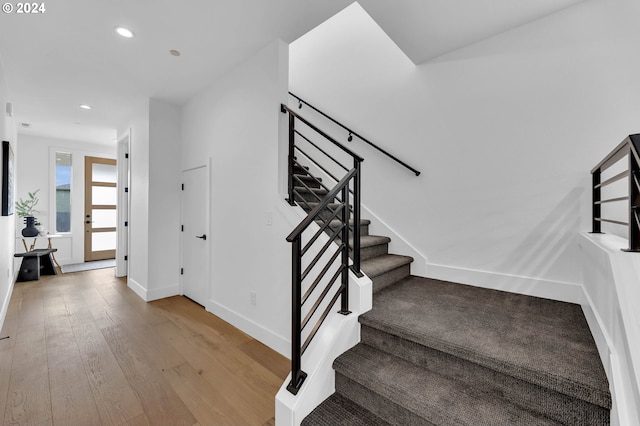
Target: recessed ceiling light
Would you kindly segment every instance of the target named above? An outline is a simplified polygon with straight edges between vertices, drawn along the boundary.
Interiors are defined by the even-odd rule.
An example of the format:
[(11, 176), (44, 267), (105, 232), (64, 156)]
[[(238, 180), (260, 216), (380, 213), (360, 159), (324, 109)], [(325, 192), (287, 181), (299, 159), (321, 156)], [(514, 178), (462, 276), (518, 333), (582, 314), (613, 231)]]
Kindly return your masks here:
[(171, 55), (176, 56), (176, 57), (181, 55), (180, 51), (176, 50), (173, 50), (173, 49), (169, 51)]
[(134, 37), (134, 33), (130, 30), (124, 27), (118, 26), (117, 25), (114, 29), (117, 33), (123, 37), (127, 38), (131, 38)]
[(92, 108), (91, 106), (86, 104), (82, 104), (81, 106), (80, 104), (80, 108), (87, 110), (91, 110)]

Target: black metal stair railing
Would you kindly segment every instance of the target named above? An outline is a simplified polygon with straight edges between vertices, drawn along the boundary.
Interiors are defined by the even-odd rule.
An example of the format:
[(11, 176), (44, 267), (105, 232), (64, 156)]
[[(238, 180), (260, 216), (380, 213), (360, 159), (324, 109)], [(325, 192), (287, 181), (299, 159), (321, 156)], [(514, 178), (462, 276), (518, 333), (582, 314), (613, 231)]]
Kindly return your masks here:
[[(340, 171), (349, 172), (352, 168), (357, 171), (348, 184), (348, 193), (350, 218), (354, 224), (359, 224), (361, 217), (361, 180), (362, 176), (361, 163), (365, 160), (356, 153), (346, 147), (286, 106), (281, 104), (281, 112), (289, 114), (288, 186), (288, 203), (294, 206), (297, 202), (308, 208), (312, 207), (295, 187), (301, 186), (311, 193), (315, 194), (307, 184), (294, 173), (296, 166), (300, 169), (305, 167), (298, 159), (298, 154), (331, 179), (337, 185), (341, 178), (335, 176), (337, 171), (329, 171), (329, 166), (316, 158), (295, 141), (304, 143), (313, 148)], [(353, 264), (351, 269), (360, 277), (360, 232), (358, 226), (351, 226), (351, 233), (353, 240)], [(319, 136), (322, 140), (339, 149), (345, 156), (346, 160), (341, 161), (311, 140), (310, 136), (302, 134), (306, 130)], [(323, 189), (328, 191), (329, 189), (323, 182), (311, 173), (310, 178)], [(344, 161), (349, 161), (351, 168), (345, 165)], [(321, 201), (322, 197), (316, 196), (316, 201)], [(300, 123), (305, 126), (296, 127), (296, 123)], [(324, 222), (322, 216), (315, 219)], [(342, 200), (339, 195), (338, 200)]]
[[(288, 184), (288, 202), (292, 205), (297, 203), (307, 210), (308, 214), (286, 239), (292, 244), (292, 323), (291, 380), (286, 389), (296, 395), (307, 376), (302, 369), (302, 356), (340, 297), (341, 303), (339, 313), (349, 315), (349, 269), (360, 276), (360, 209), (361, 199), (360, 190), (362, 158), (335, 140), (286, 106), (281, 104), (281, 112), (288, 114), (289, 121)], [(320, 172), (336, 183), (330, 189), (322, 180), (311, 173), (306, 173), (305, 163), (317, 168)], [(352, 162), (349, 167), (330, 153), (330, 149), (336, 149)], [(322, 148), (315, 137), (329, 144), (333, 148)], [(312, 151), (330, 161), (318, 161)], [(336, 177), (337, 171), (344, 172), (344, 176)], [(351, 263), (349, 255), (350, 250), (352, 254)], [(310, 228), (313, 223), (319, 226)]]
[[(640, 134), (634, 134), (627, 137), (591, 170), (592, 178), (592, 233), (602, 233), (602, 223), (606, 222), (620, 225), (628, 226), (628, 234), (629, 248), (624, 251), (640, 252), (640, 154)], [(614, 219), (602, 217), (602, 204), (614, 203), (626, 200), (628, 213), (628, 221)], [(602, 199), (602, 189), (624, 178), (628, 178), (628, 195)], [(602, 180), (602, 173), (624, 158), (628, 156), (628, 168), (603, 181)]]

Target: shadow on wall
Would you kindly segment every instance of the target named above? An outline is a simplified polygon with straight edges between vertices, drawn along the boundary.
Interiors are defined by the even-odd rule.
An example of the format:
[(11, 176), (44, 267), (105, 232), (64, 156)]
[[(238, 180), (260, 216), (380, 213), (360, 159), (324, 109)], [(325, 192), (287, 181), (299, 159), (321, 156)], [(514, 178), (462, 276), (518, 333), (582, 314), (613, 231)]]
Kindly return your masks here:
[[(552, 277), (557, 276), (559, 272), (549, 273), (571, 264), (579, 271), (579, 252), (576, 240), (581, 222), (581, 197), (585, 190), (583, 187), (577, 187), (570, 191), (554, 209), (546, 216), (540, 222), (521, 242), (518, 246), (511, 251), (512, 255), (506, 257), (499, 265), (499, 270), (517, 270), (519, 275), (530, 277)], [(558, 277), (557, 281), (563, 281), (562, 277)]]

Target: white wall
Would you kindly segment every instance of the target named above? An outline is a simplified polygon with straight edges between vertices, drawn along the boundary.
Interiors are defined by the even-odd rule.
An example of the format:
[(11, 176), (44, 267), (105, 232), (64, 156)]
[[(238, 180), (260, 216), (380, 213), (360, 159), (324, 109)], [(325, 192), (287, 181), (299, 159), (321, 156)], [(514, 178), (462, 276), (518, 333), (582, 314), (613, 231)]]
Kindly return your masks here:
[[(0, 216), (0, 330), (5, 319), (13, 287), (15, 272), (14, 261), (15, 223), (16, 214), (9, 216)], [(6, 103), (9, 102), (9, 97), (2, 63), (0, 60), (0, 135), (3, 141), (10, 141), (16, 160), (17, 156), (17, 136), (13, 119), (6, 114)], [(2, 163), (0, 160), (0, 178), (2, 175)]]
[(180, 111), (176, 106), (152, 98), (150, 102), (149, 157), (149, 179), (152, 183), (149, 187), (149, 240), (148, 249), (149, 263), (148, 300), (179, 294), (180, 242), (180, 148), (181, 142)]
[[(16, 201), (20, 198), (26, 199), (28, 193), (39, 189), (38, 196), (39, 200), (36, 217), (49, 232), (53, 234), (55, 230), (55, 152), (70, 153), (72, 157), (71, 234), (63, 234), (52, 241), (52, 245), (59, 250), (55, 253), (57, 261), (62, 264), (84, 263), (84, 156), (92, 156), (110, 158), (115, 158), (116, 150), (115, 141), (102, 145), (63, 140), (39, 136), (20, 134), (19, 139), (20, 155), (17, 162), (17, 183)], [(18, 237), (24, 225), (22, 218), (17, 217), (16, 230)], [(46, 247), (47, 242), (45, 238), (39, 238), (37, 248)], [(17, 251), (24, 251), (23, 243), (18, 239), (15, 243)], [(28, 239), (26, 244), (30, 244), (32, 240)]]
[(149, 225), (149, 140), (149, 101), (147, 100), (137, 108), (129, 121), (118, 128), (118, 136), (130, 131), (129, 160), (129, 175), (130, 179), (129, 194), (129, 219), (128, 284), (142, 299), (147, 300), (146, 293), (148, 282), (148, 271), (149, 263), (148, 259)]
[[(287, 217), (290, 211), (278, 189), (279, 122), (287, 118), (279, 110), (279, 103), (286, 101), (287, 73), (287, 47), (281, 41), (274, 41), (186, 104), (182, 112), (182, 170), (206, 164), (211, 158), (211, 224), (211, 299), (207, 309), (284, 354), (289, 354), (290, 314), (290, 248), (284, 238), (294, 227)], [(256, 291), (256, 306), (250, 304), (250, 291)], [(271, 226), (266, 223), (269, 216), (273, 217)]]
[(128, 263), (128, 285), (142, 298), (148, 301), (179, 294), (179, 235), (180, 203), (180, 115), (178, 108), (166, 102), (155, 99), (150, 99), (141, 104), (128, 123), (119, 127), (118, 134), (122, 135), (130, 131), (129, 170), (130, 181), (129, 194), (129, 240)]
[(639, 31), (634, 19), (638, 10), (619, 2), (589, 1), (420, 65), (415, 66), (356, 4), (290, 45), (290, 89), (422, 171), (420, 178), (358, 142), (348, 145), (366, 158), (363, 164), (363, 203), (428, 259), (427, 275), (460, 282), (579, 302), (581, 277), (576, 234), (590, 228), (590, 169), (627, 134), (639, 132), (640, 86), (637, 81), (640, 53), (635, 44)]

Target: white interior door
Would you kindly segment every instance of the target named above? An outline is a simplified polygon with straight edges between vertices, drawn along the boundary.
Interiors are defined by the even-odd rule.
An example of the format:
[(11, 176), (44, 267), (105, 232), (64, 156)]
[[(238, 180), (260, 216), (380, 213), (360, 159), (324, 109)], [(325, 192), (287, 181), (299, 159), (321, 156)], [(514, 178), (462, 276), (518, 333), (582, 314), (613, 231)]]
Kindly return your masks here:
[(207, 166), (183, 171), (182, 210), (182, 288), (183, 294), (201, 305), (206, 306), (209, 295), (209, 255), (210, 239), (208, 233), (209, 174)]

